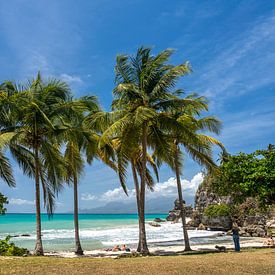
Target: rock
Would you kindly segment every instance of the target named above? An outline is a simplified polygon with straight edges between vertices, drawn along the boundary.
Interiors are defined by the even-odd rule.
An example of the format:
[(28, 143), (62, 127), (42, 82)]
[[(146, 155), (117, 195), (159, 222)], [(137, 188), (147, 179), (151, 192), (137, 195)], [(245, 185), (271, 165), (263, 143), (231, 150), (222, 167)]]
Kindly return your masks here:
[(228, 216), (210, 217), (203, 215), (202, 218), (201, 222), (207, 227), (211, 229), (218, 228), (224, 231), (226, 231), (232, 228), (232, 222), (230, 217)]
[(19, 235), (12, 235), (9, 237), (16, 238), (14, 237), (19, 237)]
[[(181, 219), (180, 206), (179, 201), (178, 199), (174, 201), (174, 207), (170, 212), (169, 210), (169, 214), (166, 218), (167, 221), (177, 222)], [(184, 208), (186, 217), (191, 217), (193, 210), (192, 206), (185, 206), (185, 200), (183, 206)]]
[(155, 217), (154, 222), (166, 222), (166, 220), (160, 218), (156, 218)]
[(196, 211), (193, 211), (191, 218), (191, 219), (187, 224), (191, 226), (198, 227), (201, 222), (202, 214), (195, 210)]
[(219, 196), (213, 192), (207, 182), (207, 177), (206, 179), (199, 187), (195, 195), (195, 207), (194, 207), (198, 212), (203, 213), (204, 209), (210, 205), (215, 204), (232, 204), (232, 200), (230, 196)]
[(159, 223), (155, 222), (149, 222), (149, 225), (155, 227), (161, 227), (161, 225)]
[(198, 230), (206, 230), (206, 228), (204, 224), (200, 223), (198, 227)]
[(30, 237), (32, 235), (28, 234), (21, 234), (21, 237)]
[(171, 210), (173, 211), (169, 211), (169, 214), (166, 218), (166, 220), (169, 221), (178, 222), (178, 221), (180, 218), (180, 211), (178, 210)]

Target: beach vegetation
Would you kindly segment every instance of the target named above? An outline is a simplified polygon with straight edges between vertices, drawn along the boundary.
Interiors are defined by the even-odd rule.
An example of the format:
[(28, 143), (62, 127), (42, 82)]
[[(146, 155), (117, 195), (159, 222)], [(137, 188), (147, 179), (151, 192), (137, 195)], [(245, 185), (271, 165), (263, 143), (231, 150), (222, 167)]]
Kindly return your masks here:
[(8, 204), (8, 198), (4, 196), (4, 195), (0, 193), (0, 215), (4, 215), (5, 214), (7, 209), (4, 207), (4, 204)]
[(213, 205), (209, 205), (209, 206), (205, 208), (204, 212), (204, 216), (205, 215), (212, 218), (224, 216), (229, 216), (231, 215), (231, 211), (230, 206), (229, 206), (226, 204), (215, 204)]
[(218, 194), (230, 196), (237, 203), (243, 203), (247, 198), (251, 198), (257, 199), (262, 207), (266, 207), (275, 203), (275, 149), (273, 145), (269, 145), (267, 149), (257, 150), (252, 153), (240, 153), (236, 155), (227, 155), (223, 160), (220, 166), (220, 172), (212, 181), (212, 187)]
[(29, 252), (28, 251), (26, 248), (21, 248), (17, 246), (12, 242), (10, 242), (11, 236), (7, 236), (4, 240), (0, 240), (0, 256), (23, 256), (28, 255)]

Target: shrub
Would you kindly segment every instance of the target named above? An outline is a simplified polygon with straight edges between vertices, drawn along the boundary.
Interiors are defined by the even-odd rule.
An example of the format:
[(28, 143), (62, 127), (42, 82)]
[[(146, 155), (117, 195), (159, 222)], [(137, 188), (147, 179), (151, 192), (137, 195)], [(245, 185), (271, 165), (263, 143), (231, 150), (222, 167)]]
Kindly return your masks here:
[(25, 248), (21, 248), (16, 246), (13, 242), (9, 242), (11, 237), (12, 236), (7, 236), (4, 240), (0, 240), (0, 255), (3, 256), (23, 256), (28, 254), (30, 252)]
[(229, 216), (231, 211), (229, 206), (225, 204), (219, 204), (221, 205), (215, 204), (217, 205), (211, 205), (207, 207), (204, 211), (204, 215), (208, 216), (209, 217), (216, 217), (225, 216)]

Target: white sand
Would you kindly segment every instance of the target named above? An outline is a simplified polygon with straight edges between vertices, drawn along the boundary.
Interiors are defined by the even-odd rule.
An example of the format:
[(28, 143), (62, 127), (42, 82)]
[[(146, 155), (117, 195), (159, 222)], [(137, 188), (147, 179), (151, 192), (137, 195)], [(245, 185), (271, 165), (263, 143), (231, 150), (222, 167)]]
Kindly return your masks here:
[[(156, 246), (150, 247), (149, 244), (149, 249), (152, 254), (159, 255), (172, 255), (176, 253), (184, 250), (184, 246), (179, 245), (173, 246)], [(89, 251), (84, 251), (84, 257), (96, 257), (111, 258), (115, 258), (122, 254), (131, 254), (131, 252), (126, 252), (122, 251), (118, 252), (112, 252), (101, 250), (93, 250)], [(262, 247), (263, 245), (264, 238), (255, 238), (251, 239), (241, 238), (240, 240), (241, 248), (256, 247)], [(45, 252), (45, 256), (52, 256), (68, 258), (73, 258), (80, 257), (69, 251), (59, 251), (57, 252)], [(215, 251), (215, 244), (197, 244), (191, 246), (192, 250), (210, 251), (209, 250)], [(228, 249), (234, 249), (233, 240), (231, 244), (227, 242), (217, 244), (220, 246), (224, 246)]]

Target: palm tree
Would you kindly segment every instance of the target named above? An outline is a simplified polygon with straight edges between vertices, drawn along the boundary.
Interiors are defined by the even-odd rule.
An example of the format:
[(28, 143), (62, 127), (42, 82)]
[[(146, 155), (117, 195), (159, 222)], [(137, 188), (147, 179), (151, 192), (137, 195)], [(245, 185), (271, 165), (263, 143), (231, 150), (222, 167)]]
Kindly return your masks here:
[(35, 180), (36, 221), (36, 238), (35, 255), (43, 255), (43, 250), (41, 234), (40, 186), (42, 186), (45, 205), (49, 214), (53, 213), (55, 195), (62, 187), (62, 183), (65, 174), (64, 171), (65, 165), (60, 150), (60, 144), (56, 141), (56, 137), (59, 131), (59, 127), (62, 123), (62, 115), (66, 113), (68, 108), (67, 103), (70, 98), (70, 89), (65, 83), (55, 79), (49, 79), (47, 82), (42, 80), (39, 72), (37, 77), (25, 86), (20, 87), (10, 84), (9, 90), (16, 96), (16, 100), (11, 102), (12, 109), (14, 116), (13, 128), (15, 129), (15, 134), (10, 143), (10, 151), (22, 169), (24, 173)]
[(88, 113), (88, 116), (97, 112), (99, 112), (99, 107), (97, 101), (95, 97), (89, 96), (91, 97), (84, 97), (77, 101), (80, 108), (78, 108), (68, 116), (69, 121), (65, 124), (67, 128), (63, 137), (66, 144), (66, 148), (64, 156), (67, 166), (67, 182), (72, 182), (74, 191), (74, 216), (75, 238), (75, 253), (78, 255), (83, 255), (83, 251), (81, 246), (79, 234), (78, 207), (78, 186), (79, 178), (83, 171), (85, 162), (84, 161), (82, 154), (85, 153), (87, 158), (88, 163), (92, 164), (91, 163), (93, 159), (98, 153), (97, 147), (99, 138), (96, 132), (87, 127), (85, 119), (85, 113)]
[(11, 111), (13, 106), (16, 99), (16, 95), (13, 91), (13, 85), (9, 82), (5, 82), (0, 85), (0, 177), (10, 186), (15, 186), (15, 180), (13, 176), (12, 169), (11, 165), (8, 158), (4, 155), (4, 151), (8, 148), (10, 141), (14, 135), (14, 126), (13, 128), (14, 117)]
[(194, 95), (190, 95), (185, 99), (192, 100), (198, 104), (185, 105), (184, 107), (172, 109), (167, 114), (163, 114), (162, 121), (166, 126), (169, 125), (171, 126), (166, 134), (169, 141), (174, 152), (170, 155), (164, 154), (156, 149), (155, 156), (158, 157), (168, 163), (175, 173), (177, 185), (179, 202), (185, 246), (185, 251), (190, 251), (191, 249), (189, 242), (188, 234), (186, 226), (186, 220), (185, 209), (183, 199), (181, 181), (180, 177), (182, 173), (182, 158), (183, 154), (180, 146), (182, 145), (187, 153), (192, 159), (200, 164), (206, 166), (211, 171), (218, 169), (212, 158), (212, 146), (217, 145), (221, 147), (224, 152), (225, 150), (222, 144), (216, 139), (207, 135), (202, 134), (202, 131), (212, 132), (218, 134), (222, 123), (214, 117), (195, 117), (200, 115), (202, 111), (208, 111), (207, 100), (203, 97), (197, 97)]
[(173, 51), (168, 49), (155, 56), (151, 55), (151, 49), (140, 47), (135, 56), (118, 55), (115, 69), (116, 73), (116, 87), (113, 92), (115, 98), (112, 105), (114, 111), (119, 112), (120, 118), (110, 126), (103, 136), (113, 136), (120, 133), (125, 132), (125, 129), (133, 129), (126, 134), (130, 137), (128, 140), (128, 147), (132, 146), (136, 147), (141, 146), (142, 150), (141, 173), (139, 205), (140, 237), (141, 235), (140, 252), (145, 255), (149, 253), (146, 240), (145, 220), (144, 216), (145, 212), (145, 199), (147, 151), (148, 145), (153, 149), (155, 144), (149, 144), (148, 139), (152, 126), (158, 124), (159, 113), (172, 107), (180, 106), (184, 103), (178, 100), (177, 93), (172, 91), (178, 79), (185, 74), (189, 73), (190, 69), (188, 63), (175, 66), (167, 64), (168, 61)]
[(1, 133), (0, 131), (0, 178), (2, 178), (4, 182), (6, 182), (10, 187), (14, 187), (16, 183), (15, 184), (15, 180), (13, 176), (12, 167), (10, 163), (8, 158), (4, 155), (4, 150), (8, 145), (10, 140), (13, 136), (13, 133)]
[[(133, 180), (135, 188), (136, 200), (137, 206), (138, 216), (141, 216), (140, 201), (141, 191), (140, 185), (140, 181), (142, 173), (142, 149), (140, 145), (138, 148), (128, 148), (130, 147), (125, 148), (125, 144), (129, 144), (127, 135), (123, 133), (120, 137), (113, 142), (113, 148), (115, 148), (117, 159), (117, 168), (121, 185), (127, 195), (126, 179), (127, 167), (130, 163), (132, 174)], [(145, 179), (146, 185), (152, 192), (155, 183), (154, 179), (151, 174), (150, 170), (146, 165), (146, 175)], [(159, 180), (158, 171), (157, 166), (152, 157), (149, 153), (147, 153), (146, 160), (147, 163), (151, 168), (154, 172), (156, 179)], [(144, 236), (140, 230), (139, 234), (139, 238), (137, 250), (139, 253), (141, 250), (141, 243), (145, 240), (142, 240), (143, 236)], [(141, 222), (139, 218), (139, 227), (142, 227)]]

